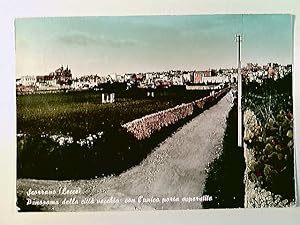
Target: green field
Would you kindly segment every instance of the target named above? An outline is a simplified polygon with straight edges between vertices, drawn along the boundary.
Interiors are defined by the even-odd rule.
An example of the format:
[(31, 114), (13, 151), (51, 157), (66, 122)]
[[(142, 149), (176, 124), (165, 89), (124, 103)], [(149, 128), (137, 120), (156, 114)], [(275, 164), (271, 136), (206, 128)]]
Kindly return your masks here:
[[(116, 102), (112, 104), (111, 103), (101, 104), (101, 93), (94, 91), (84, 91), (80, 92), (57, 93), (51, 94), (37, 94), (17, 96), (17, 133), (37, 135), (44, 133), (51, 135), (56, 134), (67, 134), (75, 138), (82, 138), (88, 135), (114, 127), (119, 127), (123, 124), (130, 121), (148, 114), (163, 110), (174, 106), (188, 99), (175, 97), (170, 99), (163, 98), (157, 99), (139, 99), (125, 98), (120, 95), (116, 97)], [(194, 98), (203, 96), (203, 92)]]
[(17, 101), (18, 133), (33, 134), (39, 134), (43, 133), (52, 134), (68, 134), (74, 137), (80, 138), (89, 134), (97, 132), (119, 124), (125, 123), (138, 117), (172, 106), (166, 102), (160, 102), (152, 100), (134, 100), (118, 99), (114, 104), (101, 104), (101, 94), (88, 92), (86, 93), (54, 94), (40, 95), (35, 95), (19, 96)]
[[(88, 91), (48, 94), (17, 95), (17, 131), (18, 135), (17, 142), (17, 178), (58, 179), (72, 179), (89, 178), (121, 173), (125, 170), (137, 164), (151, 152), (153, 148), (186, 122), (189, 118), (171, 126), (166, 127), (146, 140), (138, 140), (124, 128), (120, 126), (125, 123), (149, 114), (169, 108), (184, 102), (190, 102), (206, 95), (210, 92), (202, 91), (188, 92), (184, 90), (178, 91), (167, 90), (157, 91), (155, 98), (148, 98), (144, 92), (137, 90), (138, 93), (132, 92), (116, 93), (115, 103), (101, 103), (101, 92), (93, 91)], [(53, 135), (64, 138), (70, 138), (71, 141), (61, 143), (52, 139)], [(89, 139), (89, 142), (82, 143)]]

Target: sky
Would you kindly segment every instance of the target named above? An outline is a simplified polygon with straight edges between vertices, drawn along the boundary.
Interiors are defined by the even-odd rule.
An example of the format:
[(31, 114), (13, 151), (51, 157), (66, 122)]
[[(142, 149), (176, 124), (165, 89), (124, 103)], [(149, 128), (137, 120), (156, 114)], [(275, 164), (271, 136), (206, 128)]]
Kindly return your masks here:
[(89, 17), (19, 18), (15, 20), (16, 56), (16, 74), (18, 78), (24, 75), (47, 75), (62, 65), (71, 68), (73, 76), (78, 76), (94, 74), (102, 75), (160, 71), (173, 70), (201, 70), (237, 67), (237, 45), (235, 41), (235, 34), (239, 33), (243, 35), (242, 50), (242, 65), (249, 62), (263, 64), (270, 62), (276, 62), (284, 65), (292, 63), (293, 49), (292, 42), (293, 38), (292, 17), (284, 14), (270, 15), (237, 15), (151, 16)]

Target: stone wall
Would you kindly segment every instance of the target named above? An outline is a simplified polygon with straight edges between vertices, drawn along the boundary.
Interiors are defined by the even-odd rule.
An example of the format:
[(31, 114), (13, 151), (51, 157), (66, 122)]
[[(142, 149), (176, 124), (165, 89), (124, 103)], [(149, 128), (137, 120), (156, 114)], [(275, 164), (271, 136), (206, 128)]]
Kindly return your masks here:
[[(256, 161), (253, 150), (247, 147), (246, 143), (244, 143), (244, 154), (246, 166), (244, 177), (245, 189), (245, 197), (244, 204), (245, 208), (254, 208), (277, 207), (288, 207), (295, 206), (295, 201), (289, 201), (288, 199), (284, 199), (281, 195), (275, 194), (259, 186), (259, 181), (251, 181), (248, 176), (249, 172), (251, 171), (251, 167)], [(244, 139), (250, 139), (253, 133), (253, 128), (256, 127), (257, 123), (256, 117), (252, 111), (248, 110), (244, 112)]]
[(127, 131), (133, 134), (137, 139), (141, 140), (150, 137), (152, 133), (160, 130), (164, 127), (174, 124), (181, 120), (186, 118), (194, 113), (194, 110), (198, 109), (202, 110), (208, 107), (213, 102), (218, 100), (225, 95), (228, 91), (228, 89), (223, 89), (213, 95), (205, 97), (190, 103), (184, 103), (180, 105), (175, 106), (175, 107), (145, 116), (141, 118), (134, 120), (123, 125), (122, 126), (127, 129)]

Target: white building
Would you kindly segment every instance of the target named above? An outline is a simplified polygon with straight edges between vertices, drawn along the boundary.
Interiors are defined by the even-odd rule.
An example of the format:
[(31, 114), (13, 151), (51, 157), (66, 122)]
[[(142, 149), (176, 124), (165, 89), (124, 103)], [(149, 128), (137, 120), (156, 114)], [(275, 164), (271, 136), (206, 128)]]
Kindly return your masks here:
[(173, 76), (172, 79), (173, 85), (183, 85), (183, 78), (180, 74), (179, 76)]
[(22, 76), (18, 82), (18, 84), (20, 84), (24, 86), (32, 86), (36, 84), (36, 80), (37, 81), (35, 76), (31, 76), (27, 75), (26, 76)]
[(222, 76), (206, 76), (208, 77), (203, 77), (202, 79), (203, 83), (207, 84), (208, 83), (218, 84), (219, 83), (225, 83), (229, 82), (229, 81), (228, 77)]

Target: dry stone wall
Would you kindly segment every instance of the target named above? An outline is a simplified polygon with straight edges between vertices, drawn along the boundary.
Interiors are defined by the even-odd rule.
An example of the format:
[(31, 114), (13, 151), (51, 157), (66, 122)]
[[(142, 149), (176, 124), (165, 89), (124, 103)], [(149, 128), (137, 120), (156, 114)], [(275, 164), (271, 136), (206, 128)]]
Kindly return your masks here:
[(184, 103), (180, 105), (175, 106), (175, 107), (145, 116), (141, 118), (134, 120), (123, 125), (122, 126), (127, 129), (127, 131), (133, 134), (136, 138), (140, 140), (148, 138), (155, 132), (160, 130), (164, 127), (174, 124), (183, 119), (184, 119), (193, 114), (195, 109), (204, 109), (211, 103), (220, 99), (224, 94), (228, 92), (228, 89), (223, 89), (213, 95), (205, 97), (190, 103)]

